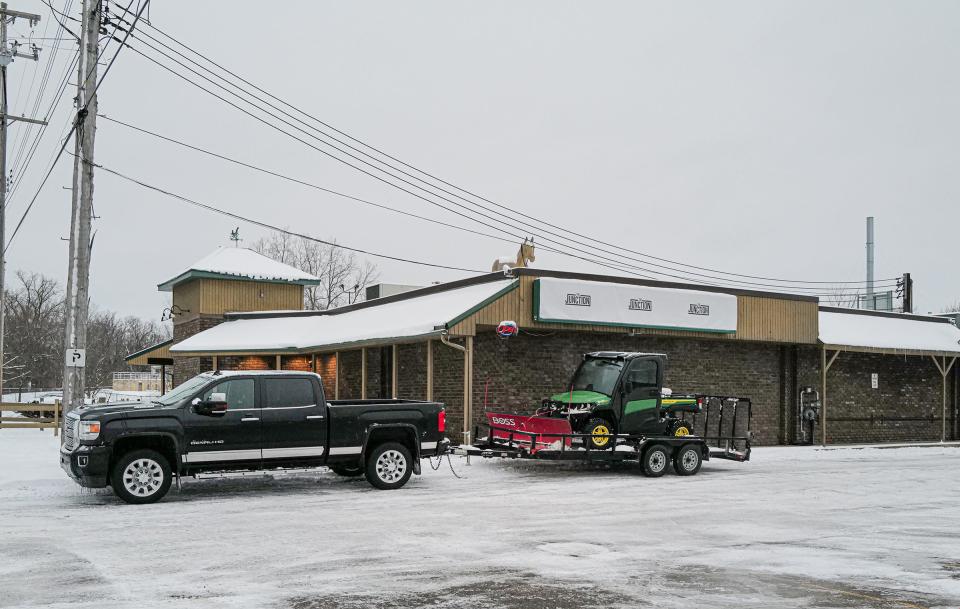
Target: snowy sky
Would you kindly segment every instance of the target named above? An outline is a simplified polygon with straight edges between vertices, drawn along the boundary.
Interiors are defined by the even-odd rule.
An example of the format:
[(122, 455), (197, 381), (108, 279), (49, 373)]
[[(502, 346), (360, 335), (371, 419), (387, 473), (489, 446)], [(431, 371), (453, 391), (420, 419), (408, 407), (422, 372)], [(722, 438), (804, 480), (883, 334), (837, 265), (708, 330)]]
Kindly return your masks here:
[[(864, 278), (864, 216), (877, 217), (877, 277), (914, 273), (919, 310), (937, 310), (960, 299), (954, 238), (960, 219), (960, 113), (960, 4), (953, 2), (565, 2), (290, 2), (280, 8), (252, 2), (202, 3), (167, 0), (151, 7), (152, 23), (271, 91), (349, 133), (460, 186), (582, 233), (664, 257), (742, 273), (812, 280)], [(224, 163), (101, 121), (97, 133), (96, 161), (186, 196), (357, 247), (455, 266), (488, 269), (494, 258), (516, 251), (508, 244), (398, 217)], [(101, 113), (330, 188), (454, 223), (460, 220), (288, 139), (171, 76), (132, 52), (124, 52), (100, 91)], [(102, 172), (96, 177), (96, 235), (91, 295), (97, 305), (158, 319), (166, 298), (155, 286), (220, 245), (238, 223), (151, 193)], [(9, 271), (25, 269), (65, 279), (69, 209), (69, 156), (50, 180), (10, 251)], [(44, 173), (56, 143), (49, 132), (8, 211), (11, 231)], [(452, 279), (464, 274), (380, 261), (381, 277), (388, 282), (417, 283)], [(22, 113), (35, 65), (19, 59), (9, 69), (12, 112)], [(535, 267), (605, 271), (589, 264), (540, 250)], [(44, 14), (37, 36), (54, 32), (49, 10), (37, 0), (16, 0), (10, 7)], [(67, 118), (66, 102), (51, 122), (59, 135)], [(241, 224), (241, 235), (250, 243), (264, 232)], [(11, 35), (28, 33), (19, 23)]]

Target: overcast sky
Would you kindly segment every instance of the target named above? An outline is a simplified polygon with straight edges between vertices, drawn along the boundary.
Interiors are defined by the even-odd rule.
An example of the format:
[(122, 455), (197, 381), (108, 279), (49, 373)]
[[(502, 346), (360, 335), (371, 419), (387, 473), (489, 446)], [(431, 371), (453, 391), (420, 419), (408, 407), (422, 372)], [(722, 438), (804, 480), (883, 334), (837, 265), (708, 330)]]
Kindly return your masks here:
[[(960, 2), (636, 2), (239, 2), (166, 2), (151, 6), (152, 24), (332, 125), (459, 186), (560, 226), (660, 257), (738, 273), (803, 280), (862, 280), (864, 276), (864, 217), (877, 218), (877, 278), (913, 273), (919, 311), (938, 310), (960, 299), (956, 239), (960, 218)], [(251, 171), (100, 121), (96, 141), (96, 161), (187, 197), (355, 247), (458, 267), (489, 269), (494, 258), (517, 251), (510, 244), (406, 219)], [(125, 50), (99, 91), (101, 113), (327, 187), (452, 223), (467, 222), (351, 169), (255, 121)], [(238, 222), (200, 210), (98, 172), (91, 298), (99, 307), (158, 319), (167, 299), (155, 287), (222, 244)], [(70, 157), (64, 157), (10, 249), (9, 268), (66, 278)], [(58, 142), (48, 133), (9, 208), (8, 235), (40, 181)], [(420, 284), (457, 278), (465, 273), (376, 260), (383, 281)], [(17, 114), (34, 97), (32, 62), (18, 59), (9, 69), (11, 108)], [(539, 250), (534, 267), (611, 272), (590, 263)], [(35, 36), (55, 31), (48, 8), (36, 0), (13, 0), (10, 7), (44, 14)], [(59, 135), (67, 118), (67, 102), (50, 122)], [(241, 235), (249, 244), (265, 232), (241, 223)], [(519, 234), (531, 232), (505, 217), (501, 226)], [(71, 52), (64, 42), (58, 66)], [(578, 238), (570, 243), (596, 254)], [(29, 33), (19, 22), (12, 35)]]

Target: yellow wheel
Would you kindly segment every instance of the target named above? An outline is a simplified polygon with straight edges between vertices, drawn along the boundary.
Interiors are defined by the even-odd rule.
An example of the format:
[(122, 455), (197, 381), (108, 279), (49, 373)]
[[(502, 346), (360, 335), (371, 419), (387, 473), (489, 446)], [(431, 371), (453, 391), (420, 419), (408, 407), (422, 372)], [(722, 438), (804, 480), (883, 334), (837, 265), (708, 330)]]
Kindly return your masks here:
[(592, 448), (599, 449), (606, 448), (610, 443), (610, 438), (604, 437), (612, 434), (611, 428), (606, 420), (598, 418), (590, 421), (586, 427), (585, 432), (594, 437), (588, 438)]
[(691, 435), (691, 429), (689, 425), (684, 422), (680, 422), (676, 427), (674, 431), (675, 437), (685, 437)]

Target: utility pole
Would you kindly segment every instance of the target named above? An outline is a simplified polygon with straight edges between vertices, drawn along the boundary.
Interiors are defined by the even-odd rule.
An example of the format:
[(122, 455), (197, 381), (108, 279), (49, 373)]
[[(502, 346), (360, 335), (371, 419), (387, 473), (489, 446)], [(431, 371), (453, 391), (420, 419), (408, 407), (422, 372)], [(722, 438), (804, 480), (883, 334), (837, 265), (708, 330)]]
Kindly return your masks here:
[(98, 57), (98, 39), (102, 18), (102, 4), (100, 0), (82, 0), (82, 22), (81, 49), (78, 70), (78, 82), (76, 127), (74, 135), (75, 149), (69, 262), (67, 288), (65, 336), (65, 356), (63, 382), (63, 404), (64, 414), (83, 404), (85, 393), (85, 370), (87, 327), (89, 304), (89, 269), (92, 244), (91, 237), (94, 147), (97, 107), (96, 93)]
[(8, 180), (6, 162), (7, 134), (8, 122), (20, 121), (45, 125), (44, 121), (22, 117), (9, 116), (7, 112), (8, 108), (7, 91), (7, 67), (17, 57), (23, 57), (36, 61), (39, 57), (39, 49), (32, 44), (29, 55), (19, 51), (19, 43), (9, 44), (7, 38), (7, 26), (18, 18), (25, 19), (33, 28), (40, 20), (40, 15), (11, 10), (7, 8), (7, 3), (3, 2), (0, 5), (0, 401), (3, 394), (3, 376), (5, 360), (4, 341), (5, 330), (4, 325), (6, 300), (5, 295), (5, 277), (6, 255), (5, 224), (7, 188)]
[(875, 262), (874, 257), (874, 216), (866, 217), (866, 309), (876, 309), (876, 301), (874, 293), (874, 266)]
[(904, 273), (897, 286), (899, 292), (902, 297), (903, 309), (903, 313), (913, 313), (913, 282), (910, 273)]

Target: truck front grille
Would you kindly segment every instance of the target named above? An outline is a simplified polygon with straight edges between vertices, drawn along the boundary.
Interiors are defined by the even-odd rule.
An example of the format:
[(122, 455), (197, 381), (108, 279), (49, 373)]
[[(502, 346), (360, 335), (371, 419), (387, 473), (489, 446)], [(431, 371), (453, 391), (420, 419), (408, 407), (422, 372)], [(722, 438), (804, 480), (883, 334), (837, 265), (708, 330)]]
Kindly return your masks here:
[(63, 433), (63, 446), (69, 450), (75, 449), (78, 443), (79, 427), (79, 418), (72, 417), (68, 417), (65, 422)]

